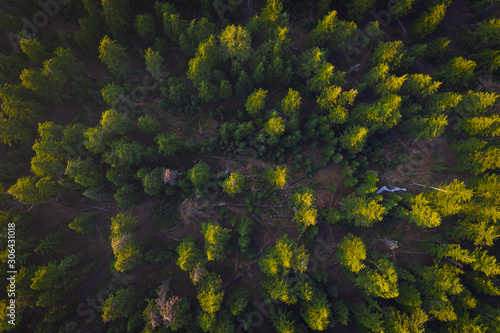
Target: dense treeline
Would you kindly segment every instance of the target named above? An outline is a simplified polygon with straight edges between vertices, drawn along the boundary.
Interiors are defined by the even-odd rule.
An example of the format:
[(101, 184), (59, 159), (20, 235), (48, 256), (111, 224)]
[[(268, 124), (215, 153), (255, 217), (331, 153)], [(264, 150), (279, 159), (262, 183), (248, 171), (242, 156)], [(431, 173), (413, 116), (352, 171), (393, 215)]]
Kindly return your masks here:
[[(6, 268), (15, 253), (15, 318), (10, 316), (8, 289), (0, 293), (0, 332), (302, 332), (315, 331), (404, 332), (500, 332), (500, 272), (498, 239), (500, 235), (500, 117), (498, 109), (500, 62), (500, 19), (496, 1), (409, 0), (331, 1), (169, 1), (103, 0), (63, 1), (7, 0), (0, 12), (0, 24), (8, 38), (0, 45), (0, 190), (1, 262)], [(438, 152), (421, 154), (426, 145), (447, 155), (437, 164), (431, 160)], [(398, 192), (377, 192), (382, 185), (408, 187)], [(434, 164), (423, 172), (409, 173), (408, 166), (416, 168)], [(16, 231), (15, 244), (6, 237), (13, 224)], [(0, 274), (4, 282), (10, 276), (5, 268)]]

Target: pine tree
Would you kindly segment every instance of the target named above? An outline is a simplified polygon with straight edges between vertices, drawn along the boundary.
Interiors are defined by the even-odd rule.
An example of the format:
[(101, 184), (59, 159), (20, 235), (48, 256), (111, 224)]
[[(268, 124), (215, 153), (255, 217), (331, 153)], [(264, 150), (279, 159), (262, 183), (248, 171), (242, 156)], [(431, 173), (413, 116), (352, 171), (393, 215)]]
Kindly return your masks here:
[(238, 77), (237, 81), (235, 85), (235, 93), (239, 95), (245, 95), (246, 93), (250, 93), (254, 88), (253, 84), (245, 70), (241, 70)]
[(448, 124), (448, 117), (444, 115), (440, 115), (436, 116), (430, 116), (426, 117), (422, 116), (416, 116), (408, 121), (406, 123), (404, 126), (407, 130), (410, 137), (415, 140), (432, 140), (437, 137), (444, 133), (445, 129)]
[(134, 216), (124, 213), (120, 213), (111, 219), (111, 244), (115, 257), (114, 267), (117, 271), (122, 272), (132, 269), (141, 263), (142, 255), (134, 235), (132, 233), (136, 226), (138, 226), (139, 222)]
[(106, 23), (110, 28), (113, 36), (117, 39), (123, 41), (126, 39), (126, 34), (132, 25), (133, 19), (131, 10), (128, 1), (124, 0), (101, 0), (101, 2)]
[(465, 87), (468, 85), (474, 74), (474, 71), (476, 67), (476, 63), (471, 60), (467, 60), (462, 57), (457, 57), (450, 60), (440, 75), (443, 77), (443, 81), (450, 84), (459, 84)]
[(288, 93), (281, 101), (281, 111), (286, 115), (291, 117), (299, 113), (302, 103), (301, 97), (299, 92), (289, 88)]
[(374, 199), (363, 197), (359, 197), (351, 195), (343, 200), (342, 211), (346, 214), (346, 218), (351, 221), (356, 226), (370, 227), (377, 221), (381, 221), (386, 210), (385, 207), (377, 203), (377, 202), (381, 201), (382, 197), (377, 197)]
[(412, 205), (411, 210), (409, 213), (409, 221), (414, 223), (418, 226), (423, 227), (430, 227), (430, 228), (439, 226), (441, 223), (441, 217), (438, 212), (429, 205), (430, 201), (425, 197), (423, 193), (421, 193), (411, 199)]
[(145, 43), (150, 44), (154, 39), (156, 34), (155, 33), (155, 22), (153, 18), (150, 14), (143, 14), (141, 15), (137, 15), (135, 20), (135, 24), (134, 25), (139, 35), (143, 40)]
[(343, 134), (340, 138), (340, 144), (342, 148), (352, 153), (357, 153), (361, 151), (367, 139), (368, 129), (359, 125), (355, 125), (348, 128)]
[(195, 189), (199, 191), (203, 191), (203, 188), (205, 184), (207, 184), (211, 177), (210, 174), (210, 169), (208, 165), (204, 163), (200, 162), (201, 163), (198, 163), (192, 168), (188, 171), (188, 177), (191, 182), (195, 188)]
[(403, 87), (407, 92), (414, 96), (421, 97), (426, 97), (435, 94), (439, 88), (442, 82), (432, 80), (432, 77), (426, 74), (411, 74), (406, 81)]
[(225, 247), (227, 242), (230, 238), (231, 229), (222, 228), (218, 223), (210, 222), (203, 222), (201, 225), (202, 229), (201, 231), (204, 236), (205, 240), (205, 249), (208, 261), (218, 261), (224, 258), (225, 254)]
[(254, 117), (258, 117), (263, 109), (265, 108), (265, 100), (267, 96), (268, 91), (261, 88), (258, 89), (248, 96), (245, 106), (247, 111), (250, 115)]
[(394, 298), (398, 297), (399, 293), (397, 282), (398, 282), (398, 276), (394, 264), (390, 262), (385, 258), (381, 258), (374, 264), (376, 268), (374, 269), (367, 267), (360, 272), (355, 281), (356, 285), (365, 291), (368, 295), (381, 297), (384, 298)]
[(463, 116), (479, 115), (487, 111), (489, 107), (494, 105), (497, 99), (500, 95), (494, 93), (486, 92), (481, 92), (469, 91), (467, 95), (464, 96), (460, 103), (456, 106), (456, 111)]
[(177, 154), (182, 151), (184, 147), (184, 143), (180, 139), (178, 136), (173, 133), (162, 133), (155, 137), (155, 141), (158, 145), (158, 151), (162, 154), (168, 157), (173, 156)]
[(163, 73), (164, 58), (162, 57), (158, 51), (154, 51), (150, 48), (149, 47), (146, 51), (145, 56), (145, 61), (146, 69), (152, 76), (155, 80), (160, 81), (160, 79)]
[(49, 58), (49, 54), (46, 50), (45, 46), (36, 39), (32, 39), (22, 38), (20, 40), (20, 47), (23, 53), (25, 53), (34, 63), (38, 65), (42, 65), (45, 60)]
[(111, 40), (107, 35), (102, 38), (100, 43), (99, 50), (99, 58), (103, 63), (107, 65), (112, 74), (116, 76), (120, 80), (124, 79), (131, 74), (130, 64), (128, 55), (126, 53), (126, 49), (116, 42), (117, 41)]
[(422, 38), (434, 32), (442, 21), (445, 15), (446, 11), (446, 4), (442, 3), (429, 8), (429, 11), (424, 13), (415, 21), (411, 31), (412, 35), (417, 38)]
[(153, 136), (157, 134), (161, 131), (162, 126), (161, 123), (152, 116), (150, 114), (146, 114), (138, 118), (137, 126), (140, 131), (145, 134)]
[(186, 271), (190, 271), (197, 267), (202, 261), (202, 256), (200, 251), (196, 248), (195, 244), (191, 239), (185, 238), (179, 245), (176, 250), (179, 256), (177, 259), (177, 264), (182, 270)]
[(75, 231), (84, 235), (88, 234), (95, 230), (95, 216), (89, 213), (85, 213), (80, 216), (75, 218), (70, 222), (68, 226)]
[(366, 1), (360, 0), (354, 0), (354, 1), (347, 3), (347, 9), (350, 20), (351, 19), (358, 22), (358, 23), (363, 21), (363, 19), (368, 11), (372, 8), (375, 2), (375, 0), (370, 0)]
[(492, 146), (493, 147), (489, 147), (483, 151), (479, 151), (474, 153), (474, 162), (476, 175), (477, 174), (481, 173), (487, 170), (494, 170), (500, 168), (500, 149), (496, 147)]
[(14, 143), (26, 143), (32, 139), (32, 134), (29, 128), (25, 127), (25, 125), (20, 121), (13, 118), (5, 118), (0, 121), (0, 141), (10, 146)]
[(228, 58), (235, 59), (242, 62), (249, 58), (252, 50), (251, 45), (251, 38), (249, 34), (244, 27), (232, 25), (228, 25), (225, 29), (221, 34), (219, 38), (223, 56), (227, 59)]
[(283, 189), (285, 186), (287, 182), (287, 170), (286, 166), (277, 166), (276, 170), (268, 169), (265, 172), (264, 176), (271, 185), (271, 186), (275, 186)]
[(35, 177), (26, 177), (19, 178), (15, 184), (9, 188), (7, 192), (11, 195), (18, 201), (23, 204), (33, 204), (38, 205), (43, 203), (47, 201), (47, 197), (42, 194), (36, 186), (37, 181)]
[(494, 115), (487, 117), (474, 117), (466, 119), (464, 123), (461, 124), (460, 129), (468, 134), (468, 135), (475, 136), (477, 135), (485, 137), (495, 137), (500, 136), (500, 115)]
[(209, 273), (206, 277), (202, 279), (198, 292), (197, 297), (200, 303), (201, 309), (209, 314), (214, 314), (220, 309), (223, 299), (225, 291), (221, 290), (222, 286), (222, 280), (218, 274), (214, 273)]
[(320, 108), (329, 112), (329, 119), (335, 124), (341, 124), (347, 121), (348, 115), (348, 111), (345, 105), (353, 105), (355, 97), (357, 96), (357, 90), (351, 90), (342, 92), (341, 87), (331, 86), (322, 90), (322, 94), (317, 98), (317, 103)]
[(132, 300), (133, 300), (135, 296), (133, 287), (131, 286), (127, 288), (122, 288), (107, 297), (102, 306), (103, 311), (102, 318), (104, 322), (114, 321), (114, 320), (125, 317), (128, 308), (133, 304)]
[(231, 195), (237, 194), (242, 192), (244, 184), (244, 179), (239, 172), (235, 172), (230, 174), (229, 178), (225, 180), (222, 186), (223, 187), (223, 191)]
[(231, 84), (230, 81), (226, 80), (222, 80), (219, 86), (219, 91), (218, 95), (220, 99), (224, 100), (230, 98), (233, 94), (233, 89)]
[(366, 266), (361, 262), (366, 259), (366, 250), (365, 245), (361, 239), (357, 237), (352, 234), (349, 234), (342, 238), (339, 247), (336, 253), (336, 257), (339, 261), (341, 265), (348, 269), (350, 272), (358, 273)]

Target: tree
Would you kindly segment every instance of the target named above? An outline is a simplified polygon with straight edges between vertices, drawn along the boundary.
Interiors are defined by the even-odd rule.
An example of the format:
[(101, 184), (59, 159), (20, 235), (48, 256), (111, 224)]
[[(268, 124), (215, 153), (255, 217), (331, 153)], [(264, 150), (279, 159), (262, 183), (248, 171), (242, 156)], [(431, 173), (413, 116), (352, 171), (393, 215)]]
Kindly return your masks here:
[(209, 261), (217, 261), (223, 259), (225, 255), (225, 247), (227, 242), (230, 238), (231, 229), (222, 228), (218, 223), (210, 222), (203, 222), (201, 225), (201, 232), (204, 236), (205, 240), (205, 249), (207, 257)]
[(155, 51), (150, 48), (148, 48), (145, 53), (145, 61), (146, 69), (151, 75), (155, 80), (160, 81), (161, 77), (163, 73), (163, 68), (165, 59), (162, 57), (158, 51)]
[(442, 82), (432, 80), (432, 77), (426, 74), (411, 74), (405, 82), (403, 88), (409, 93), (414, 96), (422, 97), (426, 97), (435, 94)]
[(456, 111), (463, 116), (478, 115), (483, 113), (487, 111), (488, 107), (493, 106), (500, 95), (498, 95), (493, 92), (478, 92), (470, 91), (463, 98), (457, 106)]
[(197, 297), (200, 303), (201, 309), (209, 314), (215, 314), (219, 310), (222, 303), (225, 291), (221, 291), (222, 285), (222, 280), (218, 274), (211, 272), (206, 277), (202, 279), (198, 292)]
[(229, 306), (230, 311), (233, 316), (237, 316), (241, 314), (246, 308), (249, 302), (249, 294), (248, 289), (244, 288), (245, 287), (241, 287), (233, 293), (228, 300)]
[(99, 50), (99, 59), (105, 64), (106, 64), (111, 73), (121, 80), (124, 79), (131, 74), (129, 59), (128, 55), (126, 53), (126, 49), (116, 42), (117, 41), (111, 40), (107, 35), (102, 38), (100, 43)]
[(15, 82), (19, 81), (19, 75), (24, 67), (24, 62), (20, 57), (16, 56), (10, 56), (2, 54), (0, 57), (0, 79)]
[(454, 181), (448, 185), (442, 186), (440, 191), (433, 191), (428, 197), (435, 207), (438, 212), (443, 216), (448, 216), (456, 214), (460, 212), (463, 208), (464, 204), (468, 202), (473, 196), (473, 192), (471, 189), (467, 189), (464, 183), (454, 178)]
[(222, 186), (223, 187), (223, 191), (231, 195), (237, 194), (242, 192), (242, 189), (244, 185), (244, 179), (239, 172), (235, 172), (230, 174), (229, 178), (225, 180)]
[(255, 118), (259, 116), (261, 111), (265, 108), (265, 100), (267, 96), (268, 91), (261, 88), (258, 89), (248, 96), (245, 106), (248, 113)]
[(101, 175), (97, 165), (93, 163), (92, 158), (87, 158), (83, 161), (80, 156), (78, 159), (73, 159), (68, 161), (65, 173), (77, 183), (85, 187), (93, 187), (97, 186), (102, 183), (102, 175)]
[(155, 135), (159, 133), (162, 127), (161, 123), (152, 116), (150, 114), (146, 114), (140, 117), (139, 117), (137, 125), (138, 129), (143, 133), (149, 135)]
[(398, 92), (400, 90), (407, 78), (407, 74), (403, 74), (405, 75), (399, 77), (395, 75), (391, 75), (387, 77), (381, 82), (376, 85), (374, 89), (377, 94), (381, 95), (385, 95), (394, 94)]
[(124, 213), (120, 213), (111, 219), (111, 233), (110, 237), (111, 241), (111, 245), (115, 256), (114, 266), (117, 271), (124, 272), (133, 268), (140, 264), (142, 258), (142, 254), (140, 250), (133, 234), (134, 229), (139, 225), (139, 221), (132, 215)]
[(113, 321), (120, 318), (125, 317), (128, 307), (129, 309), (134, 302), (130, 302), (135, 298), (133, 286), (131, 286), (127, 288), (122, 288), (107, 297), (105, 301), (102, 306), (103, 311), (102, 318), (104, 322)]
[(25, 177), (19, 178), (15, 184), (9, 188), (7, 192), (11, 195), (22, 204), (33, 204), (38, 205), (47, 201), (47, 197), (44, 196), (39, 190), (37, 186), (37, 182), (36, 178), (27, 176)]
[(298, 227), (299, 231), (303, 232), (308, 227), (316, 224), (317, 209), (313, 207), (315, 199), (313, 194), (311, 190), (303, 190), (305, 191), (295, 193), (292, 198), (292, 204), (294, 205), (295, 215), (294, 219), (298, 223)]
[(410, 137), (415, 140), (432, 140), (437, 137), (444, 133), (445, 129), (448, 124), (448, 117), (442, 114), (435, 116), (427, 116), (427, 117), (418, 115), (410, 119), (404, 126), (407, 130)]
[(204, 185), (207, 184), (211, 177), (210, 174), (210, 169), (208, 165), (204, 163), (200, 162), (201, 163), (198, 163), (192, 168), (188, 171), (188, 177), (195, 188), (197, 190), (201, 193), (203, 190)]
[(440, 3), (428, 9), (430, 10), (424, 13), (415, 21), (411, 31), (412, 36), (418, 38), (422, 38), (430, 34), (435, 31), (438, 26), (442, 21), (445, 15), (446, 11), (446, 4)]
[(320, 109), (329, 111), (329, 119), (335, 124), (341, 124), (346, 122), (348, 117), (348, 111), (345, 106), (346, 104), (353, 105), (355, 98), (357, 94), (357, 90), (351, 90), (342, 92), (342, 88), (335, 86), (331, 86), (327, 88), (324, 88), (321, 94), (317, 99), (317, 103)]
[(44, 45), (39, 42), (36, 38), (30, 39), (24, 38), (20, 38), (20, 47), (23, 53), (25, 53), (35, 64), (40, 65), (48, 58), (49, 58), (49, 54), (46, 50)]
[(101, 91), (102, 96), (105, 103), (110, 107), (114, 109), (118, 109), (121, 105), (127, 102), (125, 97), (125, 92), (124, 88), (114, 83), (110, 83), (104, 87)]
[(261, 21), (268, 30), (281, 26), (285, 23), (283, 16), (281, 13), (283, 9), (283, 6), (280, 0), (267, 0), (266, 6), (262, 9), (261, 14)]
[(143, 168), (138, 171), (137, 177), (140, 178), (144, 187), (144, 192), (149, 195), (154, 196), (160, 196), (164, 187), (164, 182), (163, 184), (162, 178), (164, 174), (164, 168), (158, 167), (149, 172), (147, 169)]
[(132, 24), (132, 13), (128, 1), (124, 0), (101, 0), (101, 2), (106, 23), (109, 26), (114, 37), (120, 40), (125, 40), (126, 36), (125, 35), (129, 29)]
[(452, 84), (459, 84), (465, 87), (468, 85), (474, 74), (474, 70), (476, 67), (476, 63), (471, 60), (467, 60), (462, 57), (456, 57), (449, 61), (444, 69), (441, 73), (444, 82)]
[(365, 267), (355, 279), (355, 284), (362, 289), (369, 295), (385, 298), (394, 298), (398, 297), (399, 293), (397, 284), (398, 278), (394, 264), (390, 262), (385, 258), (382, 258), (372, 264), (374, 264), (376, 268)]
[(438, 212), (429, 205), (430, 201), (425, 197), (423, 193), (421, 193), (411, 199), (412, 205), (411, 210), (409, 213), (409, 221), (416, 224), (418, 226), (431, 228), (439, 226), (441, 223), (441, 217)]
[(0, 141), (10, 146), (14, 143), (25, 143), (31, 140), (32, 134), (30, 130), (24, 126), (22, 122), (13, 118), (5, 118), (0, 121)]
[(352, 272), (357, 273), (366, 266), (361, 262), (366, 259), (366, 250), (365, 245), (361, 239), (349, 233), (347, 236), (343, 237), (339, 245), (339, 247), (336, 253), (336, 258), (339, 260), (340, 264)]
[(345, 83), (344, 76), (345, 72), (336, 72), (333, 65), (325, 61), (321, 65), (316, 71), (315, 69), (313, 76), (307, 80), (306, 93), (310, 94), (312, 93), (316, 94), (322, 92), (324, 89), (333, 85), (341, 87)]
[(375, 0), (364, 1), (362, 0), (354, 0), (354, 1), (347, 3), (347, 9), (349, 17), (349, 18), (358, 22), (362, 22), (365, 15), (373, 6), (375, 2)]
[(283, 119), (280, 117), (274, 117), (269, 119), (264, 128), (268, 135), (272, 137), (278, 137), (282, 135), (285, 131), (285, 125)]
[[(114, 195), (114, 198), (117, 203), (119, 208), (126, 209), (133, 205), (138, 204), (139, 187), (132, 183), (128, 183), (124, 182), (124, 183), (120, 184)], [(109, 170), (117, 170), (113, 168)]]
[(251, 38), (249, 34), (244, 27), (232, 25), (228, 25), (225, 29), (220, 36), (220, 43), (222, 51), (224, 58), (230, 58), (235, 59), (239, 61), (244, 61), (250, 57), (252, 49), (251, 46)]
[(377, 196), (374, 200), (366, 197), (358, 197), (352, 195), (342, 200), (343, 204), (341, 210), (346, 214), (346, 218), (354, 223), (355, 226), (371, 227), (376, 221), (381, 221), (386, 210), (385, 207), (377, 203), (382, 200), (382, 196)]
[(245, 70), (241, 70), (241, 72), (239, 73), (237, 81), (235, 85), (235, 93), (239, 95), (243, 95), (252, 91), (254, 87), (253, 84)]
[(283, 189), (285, 186), (287, 182), (287, 171), (286, 166), (277, 166), (276, 170), (268, 169), (265, 171), (265, 175), (264, 175), (267, 180), (271, 185), (271, 186), (275, 186)]
[(484, 117), (476, 117), (468, 118), (460, 125), (460, 129), (468, 134), (472, 136), (495, 137), (500, 136), (500, 115), (493, 114), (495, 115)]
[(37, 70), (25, 68), (20, 75), (21, 82), (24, 87), (32, 90), (35, 94), (37, 96), (43, 100), (58, 103), (71, 98), (64, 90), (63, 85), (67, 79), (64, 75), (59, 76), (49, 76), (45, 75), (43, 70), (39, 69)]
[(288, 93), (281, 101), (281, 109), (284, 114), (291, 117), (297, 114), (302, 106), (302, 102), (301, 97), (299, 92), (294, 90), (291, 88), (289, 88)]
[(219, 98), (224, 100), (229, 98), (231, 97), (233, 93), (233, 89), (231, 84), (230, 81), (226, 80), (222, 80), (219, 87)]
[(0, 87), (0, 97), (2, 101), (1, 107), (4, 114), (9, 116), (9, 118), (30, 121), (41, 114), (46, 111), (46, 107), (45, 107), (35, 99), (35, 95), (28, 89), (21, 85), (15, 85), (5, 84)]
[(494, 170), (500, 168), (500, 149), (496, 147), (492, 146), (493, 147), (489, 147), (483, 151), (479, 151), (474, 154), (474, 162), (477, 175), (478, 174), (487, 170)]
[(296, 240), (292, 239), (286, 234), (277, 240), (275, 246), (267, 249), (265, 254), (259, 259), (259, 265), (262, 272), (268, 276), (286, 276), (291, 271), (297, 273), (306, 271), (309, 260), (309, 254), (303, 245), (299, 246)]
[(111, 142), (110, 146), (111, 150), (103, 154), (104, 161), (114, 168), (124, 168), (140, 164), (145, 151), (145, 147), (143, 145), (136, 142), (128, 143), (125, 137), (123, 139)]
[(66, 150), (62, 144), (62, 131), (63, 127), (52, 122), (38, 123), (38, 131), (41, 138), (36, 140), (32, 148), (35, 152), (36, 155), (31, 159), (31, 171), (36, 175), (42, 177), (55, 177), (64, 171), (65, 168)]
[(176, 155), (177, 154), (184, 149), (184, 142), (180, 140), (178, 136), (173, 133), (162, 133), (155, 137), (155, 141), (158, 145), (158, 151), (167, 157)]
[(367, 127), (369, 127), (370, 132), (374, 132), (378, 130), (387, 130), (397, 125), (401, 117), (399, 110), (402, 100), (400, 96), (391, 94), (382, 97), (377, 102), (370, 105), (362, 103), (357, 105), (352, 112), (352, 119), (358, 123), (362, 123)]
[(312, 330), (318, 331), (322, 331), (326, 329), (331, 320), (332, 313), (331, 312), (330, 305), (325, 295), (321, 294), (319, 295), (314, 295), (314, 298), (309, 302), (305, 303), (302, 309), (301, 314), (303, 318), (308, 325)]
[(368, 129), (359, 125), (355, 125), (348, 128), (340, 138), (340, 143), (341, 147), (352, 153), (357, 153), (361, 151), (367, 139)]
[(145, 42), (149, 44), (153, 41), (156, 34), (155, 33), (155, 22), (153, 18), (150, 14), (143, 14), (141, 15), (137, 15), (135, 20), (135, 24), (134, 25), (139, 35), (143, 40)]
[(70, 222), (68, 226), (75, 231), (84, 235), (88, 234), (95, 230), (95, 215), (89, 213), (85, 213), (78, 217), (77, 217)]
[(371, 57), (371, 61), (373, 65), (377, 65), (384, 64), (388, 66), (392, 70), (397, 69), (401, 63), (404, 54), (402, 41), (395, 41), (393, 42), (380, 42), (378, 46), (375, 49)]
[(133, 122), (125, 113), (119, 112), (114, 109), (111, 109), (103, 112), (100, 123), (103, 133), (107, 135), (123, 135), (127, 133), (132, 131), (135, 127)]
[(196, 247), (195, 243), (189, 238), (184, 238), (175, 251), (180, 255), (177, 259), (177, 264), (182, 270), (186, 271), (190, 271), (196, 268), (202, 261), (202, 255), (200, 251)]

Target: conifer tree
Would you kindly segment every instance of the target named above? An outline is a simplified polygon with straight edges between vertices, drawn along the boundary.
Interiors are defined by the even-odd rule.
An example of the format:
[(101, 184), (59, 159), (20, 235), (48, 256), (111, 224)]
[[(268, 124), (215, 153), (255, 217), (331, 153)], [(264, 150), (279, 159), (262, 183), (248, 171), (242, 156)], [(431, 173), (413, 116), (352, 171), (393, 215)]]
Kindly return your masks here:
[(429, 10), (421, 15), (414, 23), (411, 32), (413, 36), (418, 38), (422, 38), (434, 32), (442, 21), (445, 15), (446, 11), (446, 4), (442, 3), (429, 8)]
[(203, 222), (201, 226), (202, 227), (201, 231), (204, 236), (205, 240), (205, 249), (208, 261), (217, 261), (223, 259), (225, 255), (225, 247), (227, 242), (230, 238), (230, 229), (222, 228), (218, 223), (210, 222)]
[(267, 96), (268, 91), (261, 88), (258, 88), (260, 89), (254, 91), (251, 95), (248, 96), (245, 106), (247, 111), (250, 115), (254, 117), (258, 117), (260, 113), (265, 107), (265, 100)]
[(129, 62), (129, 58), (125, 50), (127, 50), (115, 41), (110, 39), (108, 36), (104, 36), (100, 42), (99, 51), (99, 58), (103, 63), (107, 65), (112, 74), (116, 76), (119, 79), (123, 79), (130, 75), (131, 71)]
[(368, 267), (362, 270), (356, 278), (355, 283), (369, 295), (385, 298), (394, 298), (398, 297), (399, 293), (397, 282), (398, 282), (398, 276), (394, 264), (390, 262), (385, 258), (381, 258), (375, 264), (375, 269)]
[(220, 308), (224, 297), (225, 291), (221, 290), (222, 286), (222, 280), (218, 274), (211, 272), (204, 278), (201, 281), (197, 296), (200, 303), (201, 309), (209, 314), (213, 314), (217, 312)]
[(46, 50), (45, 46), (36, 39), (32, 39), (22, 38), (20, 40), (20, 48), (35, 64), (40, 65), (48, 58), (49, 58), (49, 54)]
[(250, 36), (244, 27), (232, 25), (228, 25), (225, 29), (221, 34), (219, 38), (220, 38), (222, 51), (224, 58), (230, 58), (235, 59), (239, 61), (244, 61), (250, 57), (252, 49), (251, 48), (251, 38)]
[(362, 263), (366, 258), (366, 250), (365, 245), (361, 239), (357, 237), (352, 234), (349, 234), (342, 238), (339, 247), (336, 253), (337, 258), (341, 264), (343, 266), (352, 272), (357, 273), (366, 266)]

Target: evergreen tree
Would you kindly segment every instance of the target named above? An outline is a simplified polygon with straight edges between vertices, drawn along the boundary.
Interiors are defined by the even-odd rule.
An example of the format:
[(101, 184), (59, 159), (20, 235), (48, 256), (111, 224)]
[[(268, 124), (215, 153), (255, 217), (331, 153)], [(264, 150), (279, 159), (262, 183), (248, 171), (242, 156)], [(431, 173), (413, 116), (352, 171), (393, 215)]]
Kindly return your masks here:
[(332, 315), (329, 302), (326, 298), (326, 295), (315, 295), (312, 301), (306, 303), (303, 307), (301, 314), (303, 318), (308, 325), (310, 329), (317, 331), (321, 331), (325, 330), (328, 326), (331, 320)]
[(185, 238), (179, 245), (176, 250), (179, 256), (177, 260), (177, 264), (182, 270), (187, 271), (192, 270), (198, 266), (198, 264), (202, 262), (202, 256), (200, 251), (196, 248), (195, 244), (191, 239)]
[(274, 186), (278, 187), (283, 189), (285, 186), (287, 182), (287, 171), (286, 166), (277, 166), (276, 170), (268, 169), (265, 172), (264, 176), (271, 185)]
[(162, 126), (161, 123), (149, 114), (146, 114), (140, 117), (139, 117), (137, 125), (138, 129), (143, 133), (152, 136), (158, 134), (161, 130)]
[(347, 236), (343, 237), (339, 245), (339, 247), (336, 253), (336, 256), (342, 266), (346, 267), (350, 272), (358, 273), (366, 266), (361, 262), (366, 259), (366, 250), (365, 245), (361, 239), (357, 237), (352, 234), (348, 234)]
[(38, 205), (47, 201), (47, 197), (44, 196), (39, 190), (37, 186), (36, 187), (37, 181), (35, 177), (25, 177), (19, 178), (15, 184), (9, 188), (7, 192), (11, 195), (18, 201), (23, 204), (33, 204)]
[(205, 249), (208, 261), (217, 261), (223, 259), (225, 255), (225, 247), (227, 242), (230, 238), (231, 229), (222, 228), (218, 223), (208, 222), (203, 222), (201, 225), (202, 229), (201, 231), (204, 236), (205, 240)]
[(139, 35), (143, 40), (144, 42), (149, 44), (154, 40), (155, 36), (155, 22), (153, 18), (150, 14), (144, 14), (140, 15), (137, 15), (135, 20), (135, 24), (134, 25)]
[(210, 169), (208, 165), (204, 163), (200, 162), (201, 163), (198, 163), (192, 168), (188, 171), (188, 177), (191, 182), (197, 191), (201, 193), (203, 192), (203, 187), (207, 184), (211, 177), (210, 174)]
[(265, 100), (267, 96), (268, 91), (261, 88), (258, 89), (248, 96), (245, 106), (247, 111), (250, 115), (254, 117), (258, 117), (259, 116), (261, 111), (265, 108)]
[(122, 288), (107, 297), (105, 301), (102, 306), (103, 311), (102, 318), (104, 322), (114, 321), (114, 320), (125, 317), (128, 308), (133, 304), (132, 300), (133, 300), (135, 296), (133, 287), (131, 286), (127, 288)]
[(129, 270), (137, 266), (141, 261), (142, 255), (132, 231), (139, 225), (139, 221), (132, 215), (124, 213), (120, 213), (111, 219), (111, 244), (115, 257), (114, 267), (117, 271), (122, 272)]
[(452, 84), (459, 84), (465, 87), (467, 86), (472, 78), (476, 67), (476, 63), (471, 60), (467, 60), (462, 57), (457, 57), (450, 60), (444, 69), (441, 73), (444, 82)]
[(381, 258), (375, 264), (375, 269), (367, 267), (360, 272), (355, 281), (356, 285), (365, 291), (368, 295), (386, 298), (394, 298), (398, 297), (399, 293), (397, 282), (398, 282), (398, 276), (394, 265), (385, 258)]
[(101, 0), (101, 2), (106, 23), (110, 28), (113, 36), (118, 39), (124, 41), (126, 37), (126, 34), (130, 28), (132, 24), (132, 14), (128, 1), (124, 0)]
[(373, 6), (375, 2), (375, 0), (370, 0), (366, 1), (360, 0), (355, 0), (353, 1), (348, 3), (347, 6), (348, 16), (349, 14), (350, 19), (354, 20), (358, 22), (362, 22), (365, 15)]
[(242, 192), (244, 184), (244, 179), (239, 172), (235, 172), (230, 174), (229, 178), (227, 178), (224, 182), (222, 186), (223, 187), (223, 191), (231, 195), (237, 194)]
[(25, 53), (35, 64), (40, 65), (48, 58), (49, 58), (49, 54), (46, 50), (45, 46), (39, 42), (36, 38), (32, 39), (22, 38), (20, 40), (20, 47), (23, 53)]
[(383, 199), (379, 196), (374, 199), (370, 199), (365, 197), (359, 197), (351, 195), (343, 200), (342, 210), (345, 214), (347, 219), (353, 222), (357, 226), (370, 227), (377, 221), (381, 221), (386, 210), (385, 207), (377, 203)]
[(446, 4), (442, 3), (429, 8), (429, 11), (424, 13), (415, 21), (411, 31), (411, 34), (415, 37), (422, 38), (434, 32), (442, 21), (445, 15), (446, 11)]
[(162, 133), (155, 137), (155, 141), (158, 145), (158, 151), (162, 154), (168, 157), (176, 155), (184, 149), (184, 145), (183, 141), (181, 141), (179, 137), (173, 133)]
[(410, 137), (415, 140), (432, 140), (437, 137), (441, 135), (445, 130), (445, 128), (448, 124), (447, 116), (443, 115), (425, 117), (420, 115), (413, 118), (406, 122), (404, 126), (407, 130)]
[(409, 220), (417, 225), (421, 227), (438, 227), (441, 223), (441, 217), (438, 212), (429, 205), (430, 201), (426, 199), (423, 193), (418, 194), (418, 195), (411, 199), (412, 205), (411, 210), (409, 213)]
[(158, 51), (154, 51), (150, 48), (148, 48), (145, 54), (145, 58), (146, 70), (151, 74), (153, 78), (159, 81), (162, 75), (164, 59), (160, 54)]
[(299, 92), (289, 88), (288, 93), (281, 101), (281, 109), (284, 114), (291, 117), (299, 113), (302, 103), (301, 97)]
[(355, 125), (348, 128), (340, 138), (340, 143), (342, 148), (348, 151), (353, 153), (357, 153), (361, 151), (367, 139), (368, 129), (359, 125)]
[(251, 46), (251, 38), (249, 34), (244, 27), (232, 25), (228, 25), (225, 29), (220, 36), (220, 43), (222, 51), (224, 58), (230, 58), (235, 59), (239, 61), (244, 61), (250, 57), (252, 49)]
[(225, 292), (221, 290), (222, 286), (222, 280), (218, 274), (214, 273), (209, 273), (206, 277), (202, 279), (198, 292), (197, 298), (200, 303), (201, 309), (209, 314), (214, 314), (220, 309), (223, 299)]
[(99, 58), (108, 68), (114, 76), (121, 80), (124, 79), (131, 74), (129, 59), (124, 47), (123, 47), (115, 41), (110, 39), (108, 36), (104, 36), (100, 42), (99, 51)]

